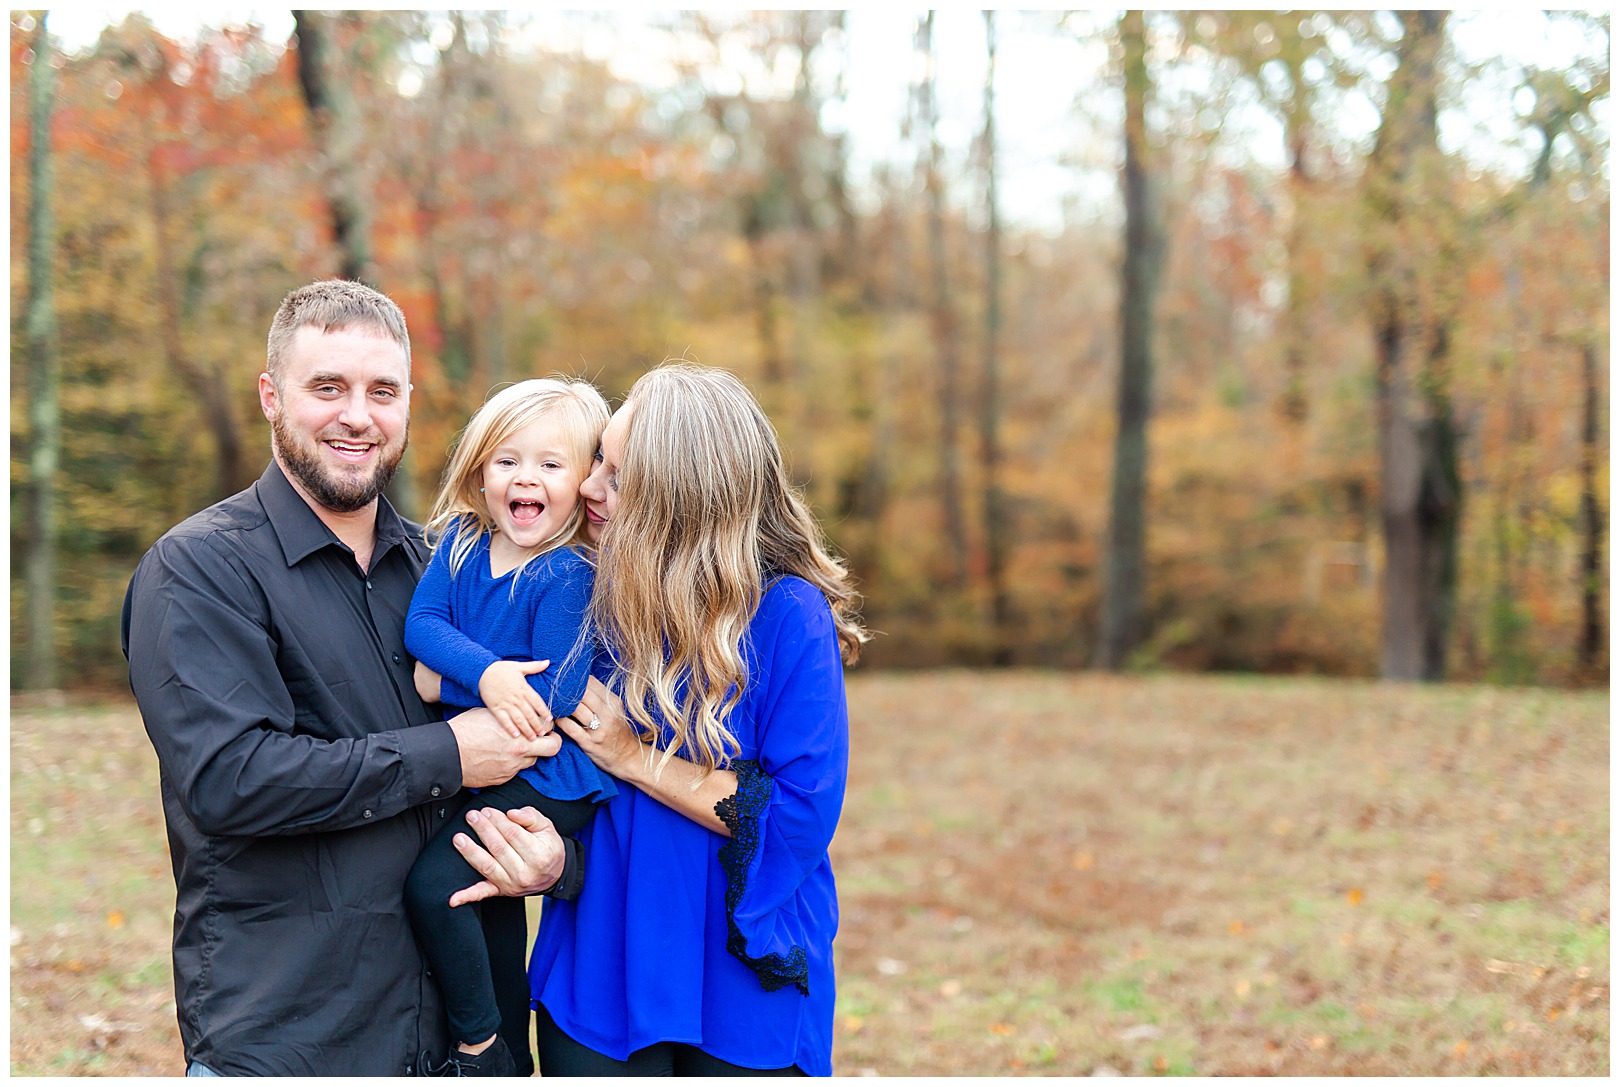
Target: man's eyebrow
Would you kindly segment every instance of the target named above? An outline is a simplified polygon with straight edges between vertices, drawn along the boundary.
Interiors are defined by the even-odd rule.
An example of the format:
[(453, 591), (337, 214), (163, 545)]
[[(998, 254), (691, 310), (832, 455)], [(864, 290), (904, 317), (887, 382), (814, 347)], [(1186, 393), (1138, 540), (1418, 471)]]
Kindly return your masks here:
[[(309, 384), (347, 384), (349, 379), (346, 375), (338, 372), (316, 372), (307, 379)], [(403, 387), (403, 383), (396, 379), (389, 377), (377, 377), (372, 380), (371, 384), (375, 386), (382, 386), (397, 389)]]

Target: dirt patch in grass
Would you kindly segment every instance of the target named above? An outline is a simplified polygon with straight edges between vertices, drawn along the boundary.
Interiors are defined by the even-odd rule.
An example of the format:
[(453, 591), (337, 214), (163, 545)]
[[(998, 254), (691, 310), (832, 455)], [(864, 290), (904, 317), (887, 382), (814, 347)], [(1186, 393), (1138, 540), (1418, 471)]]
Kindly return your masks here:
[[(842, 907), (835, 1069), (840, 1075), (1337, 1074), (1606, 1075), (1609, 1069), (1609, 906), (1608, 697), (1602, 694), (1209, 677), (1119, 678), (1094, 675), (931, 673), (852, 677), (852, 782), (834, 853)], [(177, 1074), (182, 1070), (167, 957), (173, 899), (151, 750), (129, 705), (41, 708), (14, 703), (12, 721), (12, 1072), (16, 1074)]]

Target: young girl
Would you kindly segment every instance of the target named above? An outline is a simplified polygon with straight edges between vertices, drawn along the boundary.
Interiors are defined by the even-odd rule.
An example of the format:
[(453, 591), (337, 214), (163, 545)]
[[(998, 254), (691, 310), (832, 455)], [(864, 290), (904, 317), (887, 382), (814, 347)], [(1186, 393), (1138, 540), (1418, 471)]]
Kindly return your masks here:
[[(543, 379), (522, 381), (492, 396), (471, 419), (453, 455), (426, 528), (443, 532), (413, 598), (405, 628), (406, 647), (443, 679), (439, 695), (448, 715), (483, 704), (516, 734), (537, 737), (536, 726), (579, 705), (595, 652), (582, 632), (593, 585), (593, 566), (569, 545), (584, 539), (584, 511), (577, 496), (609, 414), (598, 390), (584, 382)], [(472, 798), (466, 798), (422, 852), (408, 879), (405, 904), (444, 996), (454, 1043), (441, 1075), (515, 1075), (514, 1057), (497, 1031), (501, 1023), (490, 957), (514, 952), (487, 946), (477, 911), (449, 906), (451, 894), (482, 879), (452, 845)], [(507, 809), (532, 806), (550, 818), (561, 835), (575, 835), (617, 787), (571, 740), (560, 751), (501, 786), (480, 791), (476, 803)], [(516, 964), (496, 963), (501, 976), (522, 977), (521, 942)]]

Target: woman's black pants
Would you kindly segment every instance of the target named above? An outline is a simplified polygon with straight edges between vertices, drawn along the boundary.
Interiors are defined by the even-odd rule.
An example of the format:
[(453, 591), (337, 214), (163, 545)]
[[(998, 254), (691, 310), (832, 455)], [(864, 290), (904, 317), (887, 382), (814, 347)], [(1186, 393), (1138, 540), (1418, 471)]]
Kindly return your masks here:
[(537, 1003), (534, 1012), (541, 1075), (557, 1077), (597, 1076), (680, 1077), (698, 1076), (721, 1077), (788, 1077), (805, 1075), (795, 1065), (774, 1069), (747, 1068), (718, 1059), (689, 1044), (669, 1042), (657, 1043), (636, 1051), (623, 1061), (605, 1056), (576, 1041), (561, 1030), (542, 1005)]

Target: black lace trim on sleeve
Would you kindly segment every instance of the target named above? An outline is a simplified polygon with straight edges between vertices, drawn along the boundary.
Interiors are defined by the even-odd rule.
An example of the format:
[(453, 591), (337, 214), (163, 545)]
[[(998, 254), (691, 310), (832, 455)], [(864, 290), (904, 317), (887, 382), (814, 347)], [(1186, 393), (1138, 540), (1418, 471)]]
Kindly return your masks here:
[(735, 794), (720, 801), (715, 807), (716, 815), (729, 827), (732, 837), (719, 849), (719, 860), (727, 879), (726, 902), (729, 952), (754, 971), (765, 991), (775, 991), (792, 983), (803, 995), (809, 995), (807, 951), (796, 945), (786, 956), (774, 952), (758, 958), (746, 954), (746, 941), (735, 920), (735, 912), (746, 889), (748, 870), (761, 845), (759, 816), (771, 796), (771, 778), (762, 772), (757, 761), (741, 760), (732, 763), (731, 768), (737, 775), (738, 787)]

